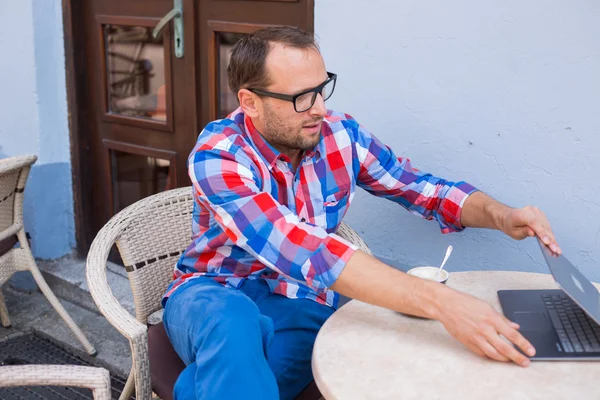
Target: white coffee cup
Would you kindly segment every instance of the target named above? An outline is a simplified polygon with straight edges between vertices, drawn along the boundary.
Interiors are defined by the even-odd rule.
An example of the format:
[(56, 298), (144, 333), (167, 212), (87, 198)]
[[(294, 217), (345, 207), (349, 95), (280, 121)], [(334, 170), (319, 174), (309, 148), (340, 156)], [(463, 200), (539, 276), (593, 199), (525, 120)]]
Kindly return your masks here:
[(430, 266), (419, 266), (411, 269), (407, 271), (407, 274), (425, 279), (436, 281), (445, 284), (449, 277), (449, 273), (445, 270), (441, 270), (436, 279), (436, 275), (439, 268)]

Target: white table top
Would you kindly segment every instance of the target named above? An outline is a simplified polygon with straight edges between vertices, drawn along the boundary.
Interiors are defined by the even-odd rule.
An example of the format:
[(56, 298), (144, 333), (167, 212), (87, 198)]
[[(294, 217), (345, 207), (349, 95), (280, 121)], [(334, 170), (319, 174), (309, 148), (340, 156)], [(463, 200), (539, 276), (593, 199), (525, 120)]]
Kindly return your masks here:
[[(440, 322), (411, 317), (354, 300), (337, 310), (324, 325), (317, 337), (313, 353), (313, 374), (320, 391), (326, 399), (479, 399), (583, 399), (600, 398), (600, 362), (549, 362), (533, 361), (527, 369), (512, 363), (501, 363), (477, 356), (448, 334)], [(519, 272), (453, 272), (448, 282), (448, 286), (474, 295), (488, 302), (501, 311), (496, 291), (500, 289), (557, 289), (551, 275)]]

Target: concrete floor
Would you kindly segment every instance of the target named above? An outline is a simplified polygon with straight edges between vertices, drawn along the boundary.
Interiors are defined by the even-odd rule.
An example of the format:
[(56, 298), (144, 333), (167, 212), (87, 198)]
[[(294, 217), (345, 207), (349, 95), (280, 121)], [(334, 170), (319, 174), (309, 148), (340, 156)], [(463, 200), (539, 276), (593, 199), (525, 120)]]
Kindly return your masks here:
[[(73, 335), (71, 331), (46, 299), (44, 295), (37, 291), (31, 292), (18, 291), (9, 285), (6, 285), (2, 288), (12, 323), (12, 328), (4, 328), (0, 326), (0, 338), (21, 332), (27, 332), (34, 329), (42, 332), (52, 337), (58, 341), (84, 351), (82, 346)], [(82, 307), (61, 299), (62, 304), (73, 319), (87, 336), (89, 340), (95, 347), (98, 353), (96, 358), (124, 377), (128, 376), (131, 366), (130, 348), (128, 342), (118, 331), (113, 328), (103, 316)]]

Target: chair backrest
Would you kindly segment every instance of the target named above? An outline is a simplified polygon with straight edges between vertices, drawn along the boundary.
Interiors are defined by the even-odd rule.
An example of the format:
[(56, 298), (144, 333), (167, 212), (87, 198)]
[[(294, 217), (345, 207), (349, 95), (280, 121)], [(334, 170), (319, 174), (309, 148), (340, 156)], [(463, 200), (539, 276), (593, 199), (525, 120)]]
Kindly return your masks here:
[(172, 279), (174, 267), (182, 252), (191, 244), (193, 200), (191, 186), (162, 192), (139, 201), (114, 216), (125, 222), (121, 233), (116, 242), (128, 274), (133, 294), (136, 313), (136, 318), (145, 324), (148, 316), (161, 308), (160, 301)]
[(6, 230), (15, 224), (22, 224), (23, 197), (25, 185), (29, 173), (30, 167), (38, 158), (33, 155), (12, 157), (0, 159), (0, 233)]

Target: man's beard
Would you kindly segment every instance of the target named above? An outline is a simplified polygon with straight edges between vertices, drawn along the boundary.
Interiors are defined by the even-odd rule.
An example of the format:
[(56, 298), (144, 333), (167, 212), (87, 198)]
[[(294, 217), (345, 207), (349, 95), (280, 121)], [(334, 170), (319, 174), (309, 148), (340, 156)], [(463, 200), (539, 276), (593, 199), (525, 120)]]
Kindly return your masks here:
[(313, 137), (307, 137), (302, 134), (302, 127), (308, 125), (313, 125), (321, 122), (324, 118), (318, 118), (311, 120), (302, 121), (302, 123), (294, 127), (286, 125), (283, 121), (270, 112), (266, 112), (265, 125), (265, 135), (269, 143), (278, 150), (285, 153), (288, 150), (300, 150), (304, 151), (313, 149), (320, 141), (321, 137), (321, 132)]

